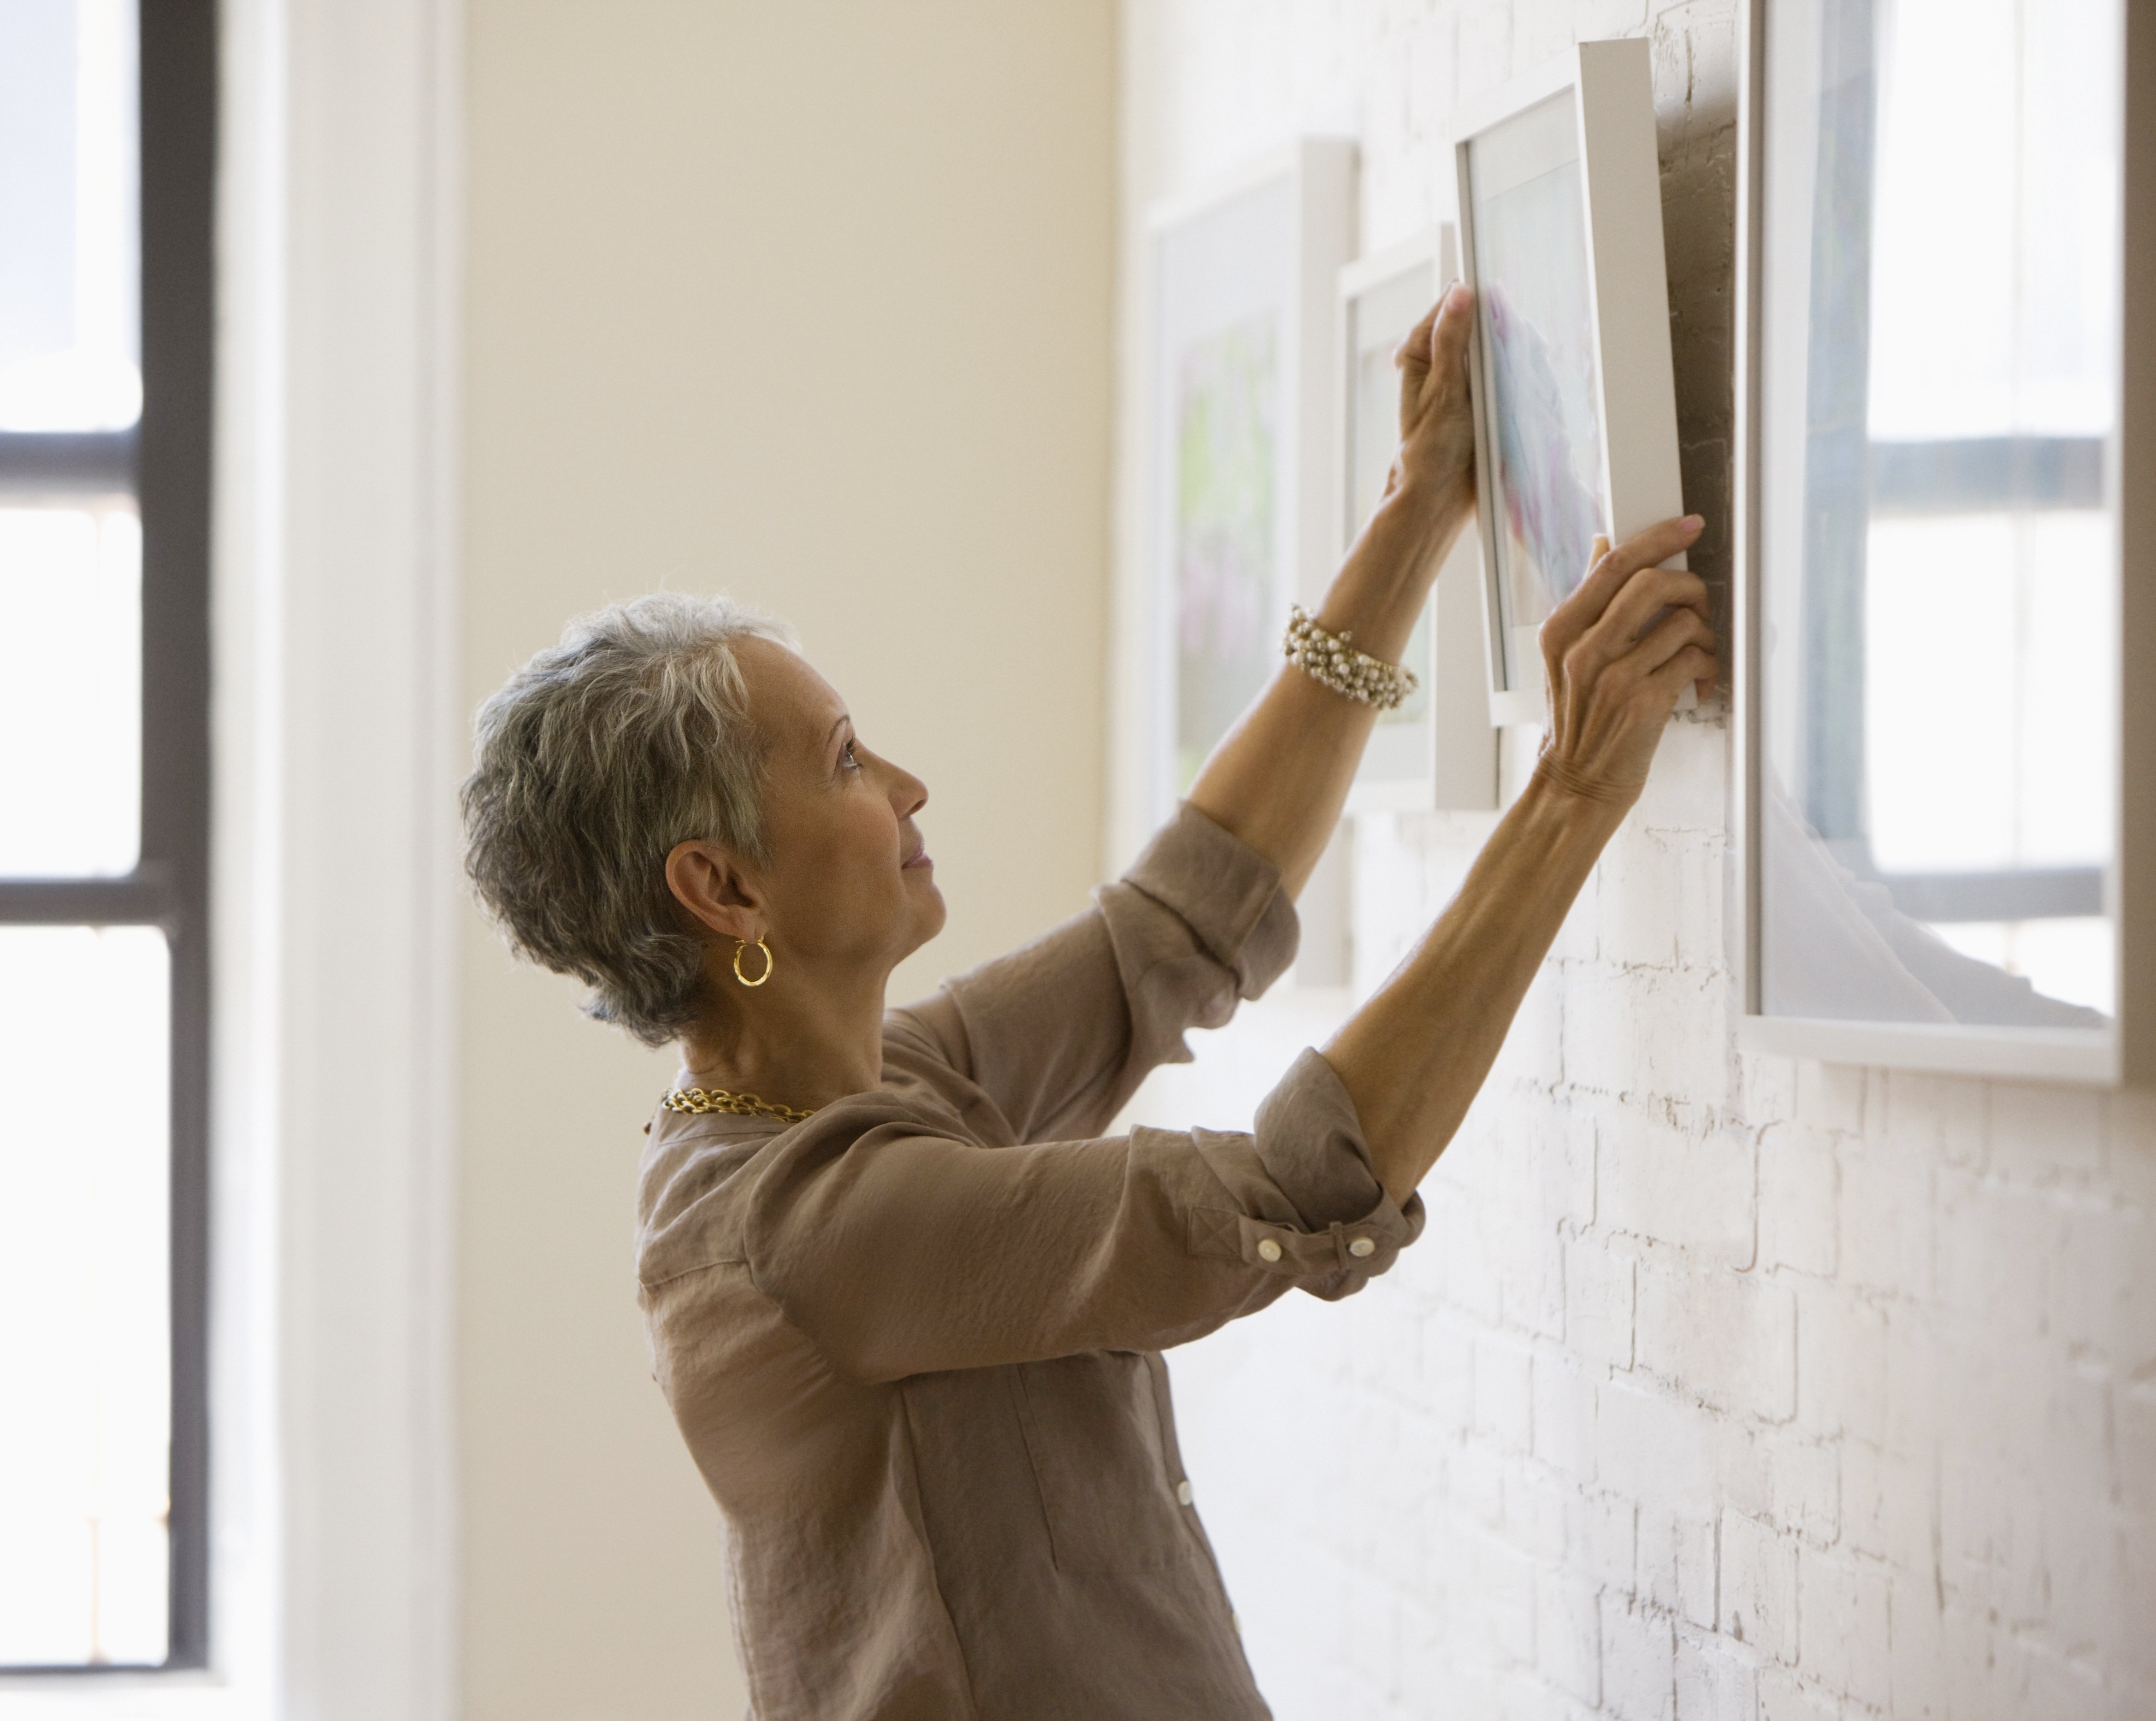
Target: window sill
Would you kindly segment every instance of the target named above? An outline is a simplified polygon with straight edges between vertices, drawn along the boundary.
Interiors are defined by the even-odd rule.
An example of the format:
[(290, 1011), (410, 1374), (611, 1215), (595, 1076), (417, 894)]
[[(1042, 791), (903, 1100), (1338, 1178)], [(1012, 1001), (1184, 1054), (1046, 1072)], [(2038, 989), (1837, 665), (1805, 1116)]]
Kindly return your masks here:
[(236, 1721), (254, 1708), (224, 1675), (212, 1672), (132, 1672), (0, 1673), (0, 1721)]

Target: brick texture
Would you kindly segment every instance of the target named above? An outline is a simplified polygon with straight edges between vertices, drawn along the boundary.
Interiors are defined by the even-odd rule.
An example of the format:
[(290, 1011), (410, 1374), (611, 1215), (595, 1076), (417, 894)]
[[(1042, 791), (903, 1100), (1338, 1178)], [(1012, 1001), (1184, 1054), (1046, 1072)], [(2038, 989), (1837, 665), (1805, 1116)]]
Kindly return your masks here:
[[(1368, 1293), (1338, 1307), (1288, 1303), (1172, 1357), (1186, 1458), (1261, 1682), (1283, 1721), (1466, 1715), (1797, 1721), (2156, 1716), (2156, 1102), (1738, 1056), (1731, 1045), (1723, 862), (1729, 736), (1712, 712), (1672, 725), (1645, 798), (1600, 867), (1483, 1096), (1430, 1183), (1427, 1238)], [(1136, 239), (1148, 204), (1195, 188), (1301, 132), (1359, 139), (1363, 238), (1373, 249), (1450, 213), (1448, 125), (1454, 107), (1580, 37), (1645, 33), (1653, 42), (1687, 500), (1712, 522), (1693, 565), (1717, 582), (1728, 576), (1737, 0), (1127, 0), (1124, 19), (1126, 231)], [(1367, 991), (1443, 905), (1491, 822), (1461, 815), (1370, 816), (1357, 829), (1356, 975)], [(1345, 1002), (1285, 995), (1259, 1005), (1140, 1099), (1135, 1114), (1164, 1123), (1243, 1119), (1292, 1046), (1321, 1038)], [(1126, 305), (1140, 289), (1136, 242), (1126, 256)]]

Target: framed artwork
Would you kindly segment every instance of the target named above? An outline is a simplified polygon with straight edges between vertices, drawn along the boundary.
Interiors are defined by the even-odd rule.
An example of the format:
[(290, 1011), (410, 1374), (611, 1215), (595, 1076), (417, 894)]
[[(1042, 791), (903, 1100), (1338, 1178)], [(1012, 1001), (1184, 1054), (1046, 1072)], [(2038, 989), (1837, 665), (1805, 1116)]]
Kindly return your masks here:
[(1491, 715), (1501, 725), (1543, 721), (1543, 679), (1537, 636), (1542, 620), (1584, 577), (1595, 535), (1620, 538), (1683, 511), (1649, 44), (1633, 39), (1585, 43), (1462, 114), (1455, 144), (1465, 279), (1477, 292), (1477, 335), (1472, 350)]
[(1337, 272), (1354, 249), (1354, 146), (1346, 141), (1306, 139), (1203, 197), (1156, 211), (1149, 223), (1151, 309), (1144, 608), (1150, 674), (1143, 794), (1148, 822), (1158, 822), (1188, 788), (1205, 756), (1277, 668), (1290, 604), (1312, 601), (1332, 573), (1340, 547), (1332, 507), (1335, 412), (1334, 304)]
[[(1489, 720), (1480, 563), (1474, 533), (1464, 533), (1441, 569), (1404, 657), (1421, 685), (1401, 706), (1379, 715), (1348, 802), (1348, 812), (1432, 809), (1488, 810), (1497, 806), (1497, 736)], [(1383, 495), (1399, 438), (1398, 348), (1459, 272), (1455, 229), (1449, 223), (1397, 247), (1348, 265), (1339, 274), (1340, 452), (1337, 465), (1342, 551), (1358, 536)]]
[(2115, 0), (1752, 0), (1742, 89), (1736, 858), (1741, 904), (1741, 1042), (1762, 1049), (1847, 1063), (2103, 1083), (2156, 1075), (2156, 402), (2146, 379), (2156, 358), (2156, 19)]

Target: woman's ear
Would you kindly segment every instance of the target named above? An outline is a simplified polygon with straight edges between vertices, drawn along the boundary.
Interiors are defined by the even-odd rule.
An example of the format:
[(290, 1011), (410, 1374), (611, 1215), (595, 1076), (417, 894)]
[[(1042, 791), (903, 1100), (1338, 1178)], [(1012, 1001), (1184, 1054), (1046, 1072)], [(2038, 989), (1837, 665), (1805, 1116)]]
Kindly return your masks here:
[(727, 849), (707, 841), (691, 839), (676, 844), (667, 857), (665, 875), (672, 894), (696, 924), (723, 936), (752, 943), (767, 930), (756, 889)]

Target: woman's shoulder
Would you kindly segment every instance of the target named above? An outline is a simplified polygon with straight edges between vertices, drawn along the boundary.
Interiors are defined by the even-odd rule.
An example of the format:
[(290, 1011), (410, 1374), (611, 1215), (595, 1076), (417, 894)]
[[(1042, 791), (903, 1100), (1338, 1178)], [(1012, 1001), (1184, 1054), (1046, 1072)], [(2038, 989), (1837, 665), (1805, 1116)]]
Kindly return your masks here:
[(882, 1087), (834, 1101), (797, 1122), (718, 1114), (684, 1117), (662, 1110), (654, 1122), (639, 1176), (637, 1250), (639, 1280), (646, 1285), (703, 1267), (747, 1259), (748, 1230), (757, 1191), (768, 1178), (783, 1181), (842, 1156), (860, 1145), (896, 1131), (957, 1136), (989, 1145), (1009, 1140), (1008, 1126), (987, 1098), (943, 1062), (936, 1046), (915, 1029), (891, 1033), (888, 1019)]
[(788, 1127), (771, 1119), (720, 1114), (683, 1116), (661, 1109), (651, 1124), (639, 1174), (636, 1252), (639, 1282), (647, 1287), (701, 1267), (742, 1259), (738, 1198), (747, 1171)]
[(962, 1014), (948, 990), (940, 990), (931, 996), (886, 1010), (882, 1022), (886, 1080), (895, 1057), (901, 1065), (928, 1070), (943, 1069), (963, 1078), (971, 1075), (971, 1051)]
[(946, 1123), (983, 1145), (1003, 1145), (1018, 1140), (1009, 1120), (973, 1078), (972, 1050), (962, 1012), (948, 990), (914, 1004), (886, 1011), (884, 1025), (884, 1090), (927, 1120)]

